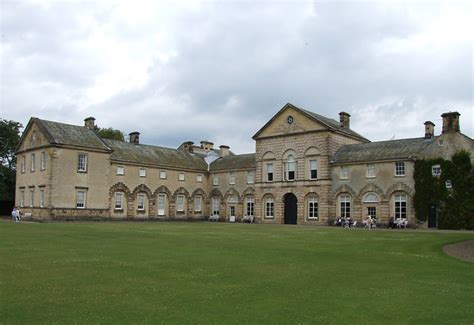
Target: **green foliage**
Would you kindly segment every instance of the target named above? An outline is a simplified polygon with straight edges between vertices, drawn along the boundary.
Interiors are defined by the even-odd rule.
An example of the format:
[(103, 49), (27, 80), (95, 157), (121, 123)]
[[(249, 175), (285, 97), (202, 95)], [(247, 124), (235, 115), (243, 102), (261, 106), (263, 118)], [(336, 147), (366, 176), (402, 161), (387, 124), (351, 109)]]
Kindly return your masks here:
[(124, 135), (122, 131), (108, 127), (110, 128), (101, 128), (95, 125), (94, 129), (97, 134), (102, 138), (107, 139), (121, 141), (125, 141)]
[(13, 200), (15, 191), (16, 167), (16, 160), (15, 149), (18, 144), (20, 137), (19, 133), (22, 126), (20, 123), (10, 120), (0, 119), (0, 200)]
[[(438, 228), (445, 229), (474, 229), (474, 175), (471, 164), (470, 157), (470, 153), (466, 151), (460, 151), (453, 155), (451, 161), (442, 159), (419, 160), (415, 162), (415, 170), (414, 174), (415, 184), (415, 194), (414, 201), (416, 213), (419, 220), (426, 221), (428, 217), (430, 205), (436, 205), (439, 209), (438, 224)], [(437, 177), (433, 176), (431, 168), (437, 164), (441, 166), (441, 176)], [(446, 189), (446, 181), (450, 181), (452, 185), (452, 189)]]

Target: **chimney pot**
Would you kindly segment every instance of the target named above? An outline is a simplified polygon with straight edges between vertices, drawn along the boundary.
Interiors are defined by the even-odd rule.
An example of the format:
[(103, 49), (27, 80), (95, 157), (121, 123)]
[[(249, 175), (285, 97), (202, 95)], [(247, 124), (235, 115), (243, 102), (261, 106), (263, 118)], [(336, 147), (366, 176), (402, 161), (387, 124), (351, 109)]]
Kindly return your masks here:
[(424, 123), (425, 127), (425, 139), (429, 139), (433, 137), (434, 135), (434, 128), (435, 124), (434, 123), (430, 121), (427, 121)]
[(135, 145), (139, 145), (139, 139), (140, 133), (138, 132), (131, 132), (129, 135), (129, 142), (135, 144)]
[(91, 130), (94, 129), (95, 125), (95, 118), (93, 117), (89, 117), (85, 119), (84, 120), (84, 126)]
[(200, 142), (201, 146), (201, 148), (205, 150), (207, 152), (213, 150), (213, 145), (215, 144), (206, 140), (204, 140)]
[(341, 112), (339, 113), (340, 119), (340, 127), (345, 129), (349, 129), (350, 127), (350, 117), (351, 115), (345, 112)]
[(442, 133), (459, 132), (460, 132), (459, 118), (460, 114), (461, 113), (455, 112), (450, 112), (446, 113), (443, 113), (441, 116), (443, 120), (443, 122)]
[(230, 151), (230, 147), (226, 145), (222, 145), (218, 148), (220, 148), (219, 155), (219, 157), (223, 158), (229, 155)]

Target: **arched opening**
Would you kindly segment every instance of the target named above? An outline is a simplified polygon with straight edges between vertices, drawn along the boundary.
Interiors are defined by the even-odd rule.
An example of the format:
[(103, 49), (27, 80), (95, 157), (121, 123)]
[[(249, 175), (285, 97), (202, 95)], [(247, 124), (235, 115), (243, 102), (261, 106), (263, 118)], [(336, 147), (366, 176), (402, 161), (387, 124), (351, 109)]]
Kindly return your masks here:
[(297, 200), (296, 196), (292, 193), (287, 193), (284, 198), (284, 223), (287, 224), (297, 224)]

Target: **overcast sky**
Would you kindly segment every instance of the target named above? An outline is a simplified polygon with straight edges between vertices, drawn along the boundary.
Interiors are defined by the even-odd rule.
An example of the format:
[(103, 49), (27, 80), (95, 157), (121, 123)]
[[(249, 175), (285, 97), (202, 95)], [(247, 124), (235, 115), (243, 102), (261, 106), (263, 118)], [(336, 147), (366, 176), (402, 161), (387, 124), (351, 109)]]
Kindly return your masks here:
[(443, 2), (421, 1), (322, 1), (184, 1), (176, 2), (140, 1), (5, 1), (1, 0), (0, 88), (1, 118), (19, 121), (25, 125), (32, 116), (50, 120), (82, 125), (85, 117), (94, 116), (99, 127), (115, 127), (126, 133), (140, 131), (142, 143), (176, 147), (188, 139), (197, 143), (204, 139), (230, 146), (235, 153), (254, 152), (253, 135), (287, 102), (335, 119), (342, 110), (351, 113), (351, 128), (373, 141), (424, 136), (424, 121), (431, 120), (436, 124), (435, 133), (441, 133), (441, 113), (449, 111), (461, 112), (461, 132), (474, 137), (473, 92), (473, 42), (474, 18), (472, 1), (449, 1)]

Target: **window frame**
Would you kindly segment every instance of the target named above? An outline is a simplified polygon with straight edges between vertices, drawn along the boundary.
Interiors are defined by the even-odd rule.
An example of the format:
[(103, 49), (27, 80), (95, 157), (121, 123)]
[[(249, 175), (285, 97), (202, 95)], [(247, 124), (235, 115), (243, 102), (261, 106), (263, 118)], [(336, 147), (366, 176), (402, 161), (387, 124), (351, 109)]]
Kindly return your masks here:
[(35, 172), (35, 161), (36, 161), (35, 157), (35, 153), (31, 153), (30, 157), (31, 161), (29, 162), (31, 162), (30, 167), (30, 172)]
[[(310, 180), (314, 180), (318, 179), (318, 160), (316, 159), (309, 159), (309, 178)], [(314, 170), (312, 164), (312, 163), (314, 162), (315, 166)], [(315, 173), (314, 177), (313, 175), (313, 170)]]
[(138, 172), (139, 176), (139, 177), (146, 178), (147, 176), (147, 169), (143, 167), (140, 167)]
[(340, 179), (343, 180), (348, 180), (349, 178), (349, 166), (341, 166), (340, 169)]
[(272, 163), (266, 163), (265, 174), (266, 172), (266, 182), (273, 182), (275, 178), (274, 177), (274, 164)]
[(219, 186), (219, 177), (218, 175), (214, 175), (213, 178), (213, 184), (211, 185), (215, 186)]
[(254, 184), (255, 180), (255, 171), (251, 170), (249, 171), (247, 171), (247, 184)]
[(197, 211), (198, 213), (202, 212), (202, 196), (200, 195), (196, 195), (194, 198), (194, 210), (195, 214)]
[(317, 196), (315, 195), (309, 195), (307, 199), (307, 219), (310, 220), (319, 220), (319, 201)]
[[(76, 209), (85, 209), (86, 207), (87, 198), (86, 200), (87, 193), (87, 190), (85, 189), (76, 189)], [(83, 193), (82, 202), (82, 206), (79, 205), (80, 201), (79, 200), (79, 193)]]
[(369, 178), (376, 178), (376, 168), (375, 164), (367, 164), (366, 171), (366, 177)]
[(116, 168), (116, 175), (119, 176), (124, 176), (125, 174), (125, 167), (122, 165), (118, 165)]
[(26, 157), (24, 154), (21, 158), (20, 169), (22, 174), (26, 172)]
[(146, 210), (145, 207), (146, 199), (146, 195), (143, 193), (138, 193), (137, 196), (137, 211), (138, 211), (142, 212)]
[(25, 189), (21, 189), (20, 192), (20, 200), (19, 198), (20, 207), (22, 207), (22, 209), (25, 205)]
[(46, 169), (46, 153), (45, 151), (41, 151), (40, 160), (40, 170), (43, 171)]
[[(114, 193), (114, 210), (117, 211), (123, 211), (123, 204), (124, 192), (118, 191)], [(120, 197), (120, 201), (117, 200), (118, 197)], [(116, 203), (120, 203), (119, 205)]]
[(220, 216), (220, 198), (215, 196), (211, 198), (211, 201), (212, 215), (215, 215)]
[(196, 182), (201, 183), (203, 182), (203, 174), (197, 174), (196, 177)]
[(39, 202), (39, 206), (40, 208), (44, 208), (44, 203), (45, 199), (44, 195), (45, 193), (44, 188), (42, 188), (40, 189)]
[(394, 194), (394, 216), (396, 220), (399, 219), (407, 219), (408, 213), (408, 196), (405, 194)]
[[(78, 157), (77, 172), (80, 173), (87, 173), (88, 167), (88, 154), (86, 153), (78, 153)], [(81, 162), (81, 156), (83, 159), (82, 164)]]
[(405, 176), (405, 162), (395, 162), (395, 176), (397, 177), (401, 177)]
[(248, 216), (254, 216), (255, 214), (255, 197), (250, 195), (246, 197), (246, 207), (245, 214)]
[(286, 181), (292, 181), (290, 182), (296, 181), (297, 175), (297, 161), (294, 155), (293, 154), (289, 154), (291, 155), (288, 155), (286, 163)]
[[(351, 216), (351, 196), (348, 194), (341, 194), (339, 197), (340, 217), (345, 218), (350, 218)], [(344, 201), (343, 199), (344, 197)]]
[(167, 179), (167, 171), (163, 170), (160, 170), (159, 177), (161, 179)]
[(431, 169), (432, 173), (432, 176), (435, 177), (440, 177), (442, 172), (441, 166), (440, 164), (437, 164), (433, 165)]
[(236, 175), (235, 171), (230, 171), (229, 174), (229, 185), (235, 185), (236, 181)]
[(264, 210), (265, 214), (264, 215), (265, 219), (273, 219), (275, 218), (275, 214), (274, 199), (272, 196), (266, 196), (264, 202)]
[(34, 207), (34, 196), (35, 192), (34, 188), (30, 188), (29, 191), (29, 207)]
[(176, 198), (176, 211), (179, 212), (184, 212), (185, 206), (184, 201), (185, 203), (185, 195), (181, 194), (178, 194)]
[(185, 173), (181, 172), (179, 173), (178, 174), (178, 181), (185, 181)]
[[(166, 215), (166, 205), (167, 195), (164, 193), (159, 193), (157, 199), (157, 214), (158, 216), (162, 216)], [(163, 199), (161, 203), (160, 198), (164, 198)], [(160, 205), (163, 204), (162, 209), (159, 208), (161, 208)], [(164, 213), (159, 213), (162, 211)]]

